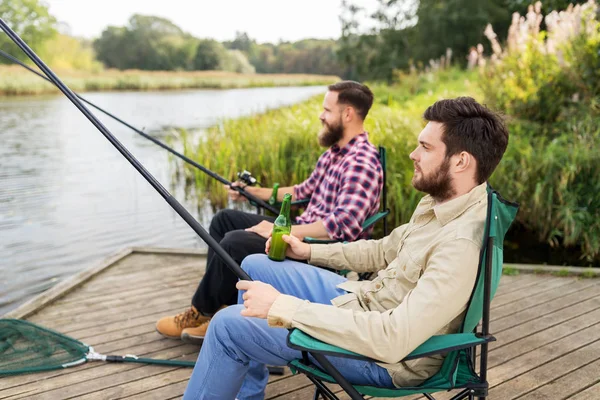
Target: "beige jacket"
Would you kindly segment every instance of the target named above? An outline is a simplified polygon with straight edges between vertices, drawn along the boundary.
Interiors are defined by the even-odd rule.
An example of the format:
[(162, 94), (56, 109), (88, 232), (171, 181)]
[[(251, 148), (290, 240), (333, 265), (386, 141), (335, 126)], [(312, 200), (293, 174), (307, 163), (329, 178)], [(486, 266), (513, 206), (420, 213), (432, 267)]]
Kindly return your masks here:
[(417, 385), (437, 372), (443, 360), (442, 355), (401, 362), (403, 358), (433, 335), (457, 332), (462, 322), (468, 301), (475, 282), (487, 210), (486, 183), (472, 189), (469, 193), (437, 206), (429, 195), (421, 200), (409, 222), (395, 229), (391, 234), (380, 240), (362, 240), (347, 244), (311, 245), (310, 264), (360, 272), (378, 271), (377, 277), (370, 281), (347, 281), (337, 286), (349, 292), (332, 300), (333, 306), (312, 303), (287, 295), (280, 295), (271, 307), (268, 316), (268, 325), (287, 328), (297, 328), (320, 340), (380, 361), (380, 365), (388, 370), (397, 387)]

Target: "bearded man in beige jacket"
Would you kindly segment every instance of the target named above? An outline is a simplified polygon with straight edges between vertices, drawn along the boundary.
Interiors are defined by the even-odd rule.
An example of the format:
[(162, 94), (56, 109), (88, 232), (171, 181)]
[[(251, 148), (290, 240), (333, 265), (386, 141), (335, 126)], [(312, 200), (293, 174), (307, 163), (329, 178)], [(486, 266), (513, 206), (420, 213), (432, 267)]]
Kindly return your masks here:
[(397, 228), (388, 236), (379, 240), (362, 240), (347, 244), (309, 245), (292, 236), (283, 236), (289, 245), (287, 257), (314, 265), (360, 272), (377, 272), (377, 277), (370, 281), (349, 281), (337, 274), (297, 261), (272, 262), (265, 255), (251, 255), (244, 260), (242, 267), (255, 281), (238, 281), (239, 304), (218, 312), (210, 326), (195, 368), (183, 399), (263, 399), (268, 377), (266, 365), (284, 365), (302, 355), (286, 346), (287, 328), (297, 328), (320, 340), (371, 358), (377, 362), (338, 357), (328, 357), (332, 364), (353, 384), (394, 388), (418, 385), (438, 371), (443, 359), (440, 355), (402, 362), (403, 358), (433, 335), (458, 332), (476, 279), (487, 209), (486, 182), (502, 158), (508, 143), (508, 130), (499, 116), (469, 97), (437, 101), (425, 111), (424, 118), (428, 123), (418, 136), (418, 147), (409, 155), (414, 164), (413, 187), (427, 194), (419, 203), (409, 222)]

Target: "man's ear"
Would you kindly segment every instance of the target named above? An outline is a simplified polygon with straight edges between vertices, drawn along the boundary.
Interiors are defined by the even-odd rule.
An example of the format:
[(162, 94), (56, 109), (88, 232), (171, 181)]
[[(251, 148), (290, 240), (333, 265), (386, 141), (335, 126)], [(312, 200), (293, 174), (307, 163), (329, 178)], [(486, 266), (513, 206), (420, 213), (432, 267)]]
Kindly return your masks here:
[(470, 153), (463, 151), (456, 155), (455, 154), (456, 159), (455, 166), (457, 172), (461, 172), (467, 170), (472, 166), (474, 165), (474, 161), (475, 161), (473, 157)]
[(346, 122), (349, 122), (353, 120), (356, 114), (355, 115), (355, 111), (353, 107), (347, 106), (343, 111), (343, 117)]

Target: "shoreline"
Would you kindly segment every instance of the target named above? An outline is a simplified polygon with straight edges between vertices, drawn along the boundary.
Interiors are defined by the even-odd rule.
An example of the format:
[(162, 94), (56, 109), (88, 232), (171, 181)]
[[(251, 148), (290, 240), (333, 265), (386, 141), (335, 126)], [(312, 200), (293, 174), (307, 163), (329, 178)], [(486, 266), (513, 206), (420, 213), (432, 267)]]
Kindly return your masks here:
[[(108, 70), (99, 72), (65, 71), (58, 70), (54, 72), (74, 91), (82, 93), (87, 92), (169, 91), (189, 90), (198, 89), (228, 89), (274, 87), (311, 86), (324, 86), (335, 82), (341, 78), (334, 76), (298, 74), (243, 74), (219, 71), (151, 71), (129, 70), (124, 71)], [(52, 84), (17, 65), (0, 66), (0, 96), (6, 97), (50, 94), (61, 93)]]

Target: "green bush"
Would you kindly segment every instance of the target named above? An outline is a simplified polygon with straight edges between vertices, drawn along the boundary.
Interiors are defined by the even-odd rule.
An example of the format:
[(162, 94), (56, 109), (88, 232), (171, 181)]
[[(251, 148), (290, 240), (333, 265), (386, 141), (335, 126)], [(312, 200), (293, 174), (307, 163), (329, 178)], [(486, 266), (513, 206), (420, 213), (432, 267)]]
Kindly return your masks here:
[(490, 27), (486, 31), (495, 51), (482, 70), (480, 82), (487, 103), (509, 116), (511, 138), (507, 153), (492, 181), (502, 187), (505, 195), (522, 203), (517, 223), (541, 242), (555, 249), (570, 249), (580, 254), (579, 263), (600, 263), (600, 157), (597, 150), (600, 144), (600, 116), (598, 112), (600, 81), (600, 25), (595, 17), (597, 9), (593, 2), (571, 8), (561, 13), (553, 12), (545, 17), (548, 32), (540, 32), (541, 14), (532, 8), (525, 19), (514, 19), (504, 51), (495, 39)]

